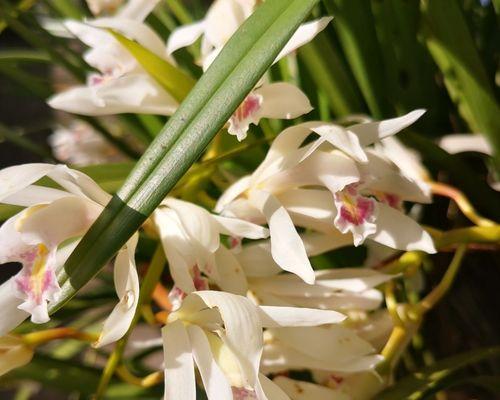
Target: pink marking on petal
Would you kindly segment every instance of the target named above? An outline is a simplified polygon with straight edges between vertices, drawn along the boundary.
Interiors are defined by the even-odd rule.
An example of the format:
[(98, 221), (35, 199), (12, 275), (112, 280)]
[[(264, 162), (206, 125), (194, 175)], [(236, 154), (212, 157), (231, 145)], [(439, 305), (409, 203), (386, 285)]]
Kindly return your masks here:
[(200, 270), (196, 264), (193, 268), (193, 283), (197, 291), (198, 290), (206, 290), (209, 288), (207, 279), (203, 277)]
[(365, 222), (373, 215), (375, 207), (375, 202), (373, 199), (360, 195), (356, 189), (349, 185), (341, 192), (335, 194), (336, 200), (341, 204), (339, 212), (340, 216), (340, 219), (356, 226), (363, 224)]
[(398, 210), (402, 210), (403, 206), (403, 202), (400, 196), (394, 194), (388, 193), (376, 193), (377, 199), (383, 203), (387, 204), (389, 206)]
[(239, 130), (249, 123), (248, 120), (251, 122), (253, 115), (261, 108), (262, 98), (256, 94), (250, 93), (244, 100), (236, 110), (230, 118), (230, 122), (236, 130)]
[(234, 387), (233, 385), (232, 390), (233, 396), (233, 400), (252, 400), (257, 399), (255, 391), (253, 390), (240, 387)]
[(29, 305), (27, 311), (33, 310), (37, 307), (43, 306), (46, 307), (48, 301), (54, 298), (60, 290), (55, 274), (55, 249), (51, 249), (41, 243), (18, 255), (23, 265), (22, 270), (18, 273), (14, 279), (17, 291), (17, 297), (24, 300), (23, 306)]

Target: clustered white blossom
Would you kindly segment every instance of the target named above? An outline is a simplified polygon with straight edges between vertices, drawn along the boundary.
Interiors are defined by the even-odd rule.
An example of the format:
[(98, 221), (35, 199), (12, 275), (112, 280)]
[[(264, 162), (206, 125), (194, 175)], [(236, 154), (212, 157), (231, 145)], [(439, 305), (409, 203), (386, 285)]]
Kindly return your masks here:
[[(212, 213), (195, 204), (167, 196), (150, 219), (164, 249), (173, 282), (169, 297), (173, 307), (161, 331), (164, 348), (165, 396), (167, 400), (194, 400), (196, 396), (196, 368), (209, 400), (238, 399), (368, 399), (383, 385), (374, 369), (382, 358), (378, 353), (392, 326), (381, 308), (383, 297), (377, 286), (395, 277), (366, 268), (313, 270), (310, 258), (344, 246), (376, 243), (390, 249), (436, 252), (430, 235), (405, 212), (404, 202), (425, 203), (431, 201), (421, 164), (392, 136), (416, 121), (425, 111), (417, 110), (401, 117), (346, 126), (319, 121), (305, 122), (286, 129), (274, 139), (264, 160), (253, 173), (234, 181), (220, 197)], [(49, 321), (48, 306), (62, 294), (56, 276), (69, 254), (111, 198), (89, 176), (63, 165), (28, 164), (0, 170), (0, 202), (26, 208), (0, 226), (0, 263), (12, 261), (22, 263), (22, 271), (0, 286), (0, 336), (6, 335), (28, 317), (36, 324)], [(216, 0), (203, 20), (174, 31), (166, 45), (143, 21), (158, 1), (130, 1), (113, 15), (83, 22), (68, 21), (64, 24), (71, 33), (91, 48), (85, 55), (86, 61), (100, 72), (90, 74), (86, 85), (75, 87), (48, 100), (53, 108), (88, 115), (107, 115), (130, 112), (172, 115), (178, 104), (104, 28), (114, 28), (171, 63), (175, 51), (201, 38), (201, 65), (206, 69), (238, 26), (251, 14), (258, 0)], [(267, 83), (263, 80), (252, 90), (228, 122), (228, 132), (243, 140), (251, 123), (258, 124), (261, 118), (294, 118), (309, 112), (312, 108), (303, 91), (286, 82)], [(139, 295), (139, 282), (134, 259), (137, 234), (119, 252), (114, 263), (114, 281), (119, 302), (104, 323), (97, 347), (123, 338), (136, 311)], [(283, 57), (309, 41), (329, 23), (330, 17), (302, 25), (278, 57)], [(88, 1), (94, 14), (113, 13), (121, 1)], [(315, 383), (296, 381), (283, 374), (287, 370), (311, 370)], [(36, 185), (43, 176), (51, 179), (58, 188)], [(361, 323), (347, 317), (355, 313), (363, 316)], [(61, 131), (52, 141), (61, 149)]]

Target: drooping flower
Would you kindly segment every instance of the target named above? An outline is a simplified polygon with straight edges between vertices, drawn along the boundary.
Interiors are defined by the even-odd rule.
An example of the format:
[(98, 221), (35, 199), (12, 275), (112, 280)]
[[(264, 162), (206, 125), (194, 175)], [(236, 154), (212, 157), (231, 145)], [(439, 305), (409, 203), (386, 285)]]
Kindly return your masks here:
[(174, 112), (178, 105), (177, 101), (168, 93), (143, 69), (132, 55), (108, 32), (104, 28), (111, 28), (136, 41), (143, 46), (160, 57), (166, 59), (167, 55), (163, 42), (154, 31), (142, 22), (155, 6), (159, 0), (132, 1), (113, 17), (101, 18), (90, 21), (84, 23), (70, 20), (65, 22), (66, 29), (90, 48), (84, 55), (85, 61), (100, 72), (88, 74), (86, 85), (77, 86), (51, 97), (47, 102), (51, 107), (61, 110), (86, 115), (108, 115), (127, 112), (136, 113), (170, 115)]
[(82, 121), (73, 121), (68, 128), (63, 127), (57, 128), (49, 138), (49, 143), (56, 158), (61, 161), (67, 163), (77, 166), (83, 166), (95, 164), (125, 161), (126, 157), (118, 151), (118, 150), (105, 140), (90, 126)]
[(171, 293), (176, 304), (187, 294), (197, 290), (208, 289), (208, 278), (217, 284), (221, 289), (240, 294), (246, 294), (246, 281), (243, 271), (237, 264), (229, 250), (221, 243), (220, 236), (222, 234), (237, 238), (259, 239), (268, 237), (268, 230), (258, 225), (235, 218), (230, 218), (211, 214), (200, 206), (184, 201), (172, 198), (166, 198), (154, 213), (153, 217), (168, 260), (171, 273), (175, 286)]
[[(30, 315), (33, 323), (43, 323), (49, 320), (48, 305), (57, 300), (61, 291), (57, 279), (57, 271), (61, 268), (80, 238), (95, 220), (111, 197), (85, 174), (62, 165), (40, 164), (26, 164), (0, 170), (0, 203), (28, 207), (8, 220), (0, 227), (0, 263), (17, 262), (23, 264), (20, 272), (0, 286), (0, 304), (4, 313), (0, 325), (0, 335), (9, 332)], [(137, 306), (139, 288), (134, 256), (137, 239), (134, 235), (118, 254), (115, 263), (115, 284), (120, 301), (106, 321), (100, 338), (97, 345), (103, 345), (119, 339), (126, 331)], [(63, 189), (57, 189), (33, 184), (44, 176), (48, 177)]]
[(168, 316), (167, 324), (162, 330), (164, 342), (165, 368), (165, 398), (190, 400), (196, 398), (194, 367), (195, 363), (198, 368), (209, 400), (233, 400), (233, 394), (236, 398), (277, 399), (286, 398), (282, 392), (263, 375), (258, 373), (263, 346), (262, 327), (299, 326), (313, 326), (341, 322), (344, 318), (342, 314), (332, 311), (285, 307), (258, 307), (245, 297), (222, 292), (202, 291), (192, 293), (185, 298), (180, 308)]
[[(435, 251), (431, 238), (416, 222), (402, 213), (400, 207), (402, 200), (428, 202), (428, 195), (413, 181), (407, 178), (389, 161), (379, 156), (367, 147), (407, 127), (424, 113), (421, 109), (404, 116), (388, 120), (354, 125), (346, 128), (338, 125), (319, 122), (309, 122), (286, 129), (276, 138), (264, 160), (253, 174), (242, 178), (229, 187), (219, 200), (215, 209), (219, 213), (269, 225), (271, 240), (271, 251), (273, 258), (282, 269), (295, 273), (308, 283), (313, 283), (315, 278), (303, 244), (296, 230), (295, 225), (338, 236), (335, 231), (352, 235), (353, 244), (359, 245), (367, 238), (397, 249)], [(306, 139), (313, 133), (320, 136), (316, 140), (303, 145)]]

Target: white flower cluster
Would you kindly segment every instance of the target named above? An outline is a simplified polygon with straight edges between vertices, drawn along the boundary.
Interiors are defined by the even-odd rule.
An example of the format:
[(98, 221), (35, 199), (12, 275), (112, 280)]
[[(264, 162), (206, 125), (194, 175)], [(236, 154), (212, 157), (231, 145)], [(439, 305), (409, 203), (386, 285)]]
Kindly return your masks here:
[[(173, 282), (169, 297), (173, 306), (161, 331), (164, 345), (165, 400), (196, 399), (196, 368), (209, 400), (240, 399), (363, 399), (372, 396), (382, 385), (374, 369), (381, 360), (380, 347), (391, 327), (381, 306), (383, 296), (376, 287), (394, 277), (366, 268), (312, 270), (310, 258), (344, 246), (374, 242), (393, 249), (436, 252), (431, 238), (419, 224), (405, 214), (404, 202), (430, 202), (429, 188), (423, 180), (419, 161), (392, 136), (421, 117), (423, 110), (417, 110), (401, 117), (378, 122), (366, 122), (346, 127), (319, 121), (307, 122), (287, 128), (275, 138), (264, 160), (253, 173), (234, 182), (220, 197), (213, 213), (195, 204), (167, 196), (150, 219), (163, 246)], [(111, 197), (86, 175), (62, 165), (28, 164), (0, 170), (0, 202), (26, 208), (0, 226), (0, 263), (11, 261), (23, 263), (21, 271), (0, 287), (0, 337), (8, 333), (28, 317), (37, 324), (49, 321), (47, 306), (56, 301), (61, 291), (56, 276), (68, 256)], [(171, 60), (174, 51), (202, 37), (202, 65), (206, 68), (240, 24), (251, 14), (258, 0), (216, 0), (204, 20), (173, 32), (166, 47), (155, 33), (142, 22), (158, 1), (130, 1), (113, 16), (85, 22), (67, 21), (66, 28), (91, 48), (84, 58), (101, 73), (89, 76), (87, 85), (73, 88), (48, 100), (52, 107), (81, 114), (102, 115), (131, 112), (171, 115), (178, 103), (149, 76), (103, 27), (119, 30), (162, 58)], [(228, 122), (229, 132), (244, 140), (250, 123), (258, 124), (260, 118), (296, 118), (312, 109), (306, 95), (290, 83), (260, 83), (247, 97)], [(139, 295), (139, 282), (134, 259), (137, 234), (119, 251), (114, 264), (115, 287), (120, 301), (105, 322), (97, 347), (119, 340), (126, 333), (136, 311)], [(330, 20), (325, 18), (302, 25), (278, 57), (283, 57), (313, 38)], [(314, 382), (295, 381), (282, 373), (291, 370), (311, 370)], [(108, 9), (120, 3), (91, 1), (92, 10)], [(351, 313), (363, 314), (363, 321), (354, 327), (345, 323)], [(36, 185), (43, 176), (52, 179), (58, 188)]]

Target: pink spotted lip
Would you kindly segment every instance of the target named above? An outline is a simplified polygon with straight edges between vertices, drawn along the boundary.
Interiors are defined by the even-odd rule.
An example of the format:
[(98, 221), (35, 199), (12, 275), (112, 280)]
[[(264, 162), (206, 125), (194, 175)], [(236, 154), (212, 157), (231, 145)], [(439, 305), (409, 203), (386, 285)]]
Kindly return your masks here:
[(376, 225), (374, 224), (376, 217), (376, 200), (371, 197), (366, 197), (359, 193), (358, 189), (359, 184), (349, 185), (341, 191), (335, 194), (334, 199), (338, 212), (333, 224), (343, 233), (352, 232), (354, 244), (356, 246), (362, 243), (370, 235), (376, 232)]
[(255, 114), (260, 110), (262, 102), (262, 97), (254, 93), (250, 93), (240, 105), (236, 110), (231, 117), (229, 121), (230, 126), (228, 131), (233, 134), (236, 134), (239, 140), (243, 139), (246, 135), (246, 132), (250, 123), (255, 122)]
[(44, 309), (46, 310), (47, 302), (55, 299), (60, 291), (60, 288), (55, 273), (55, 251), (42, 243), (33, 246), (23, 253), (19, 254), (19, 261), (23, 264), (23, 268), (14, 279), (17, 291), (17, 297), (25, 301), (22, 305), (22, 309), (31, 313), (33, 322), (47, 322), (45, 321), (36, 321), (39, 319), (47, 319), (46, 312), (42, 312), (45, 316), (42, 318), (35, 316), (37, 310)]
[(230, 389), (232, 389), (233, 396), (233, 400), (255, 400), (257, 399), (255, 391), (244, 388), (238, 387), (234, 387), (234, 386)]

